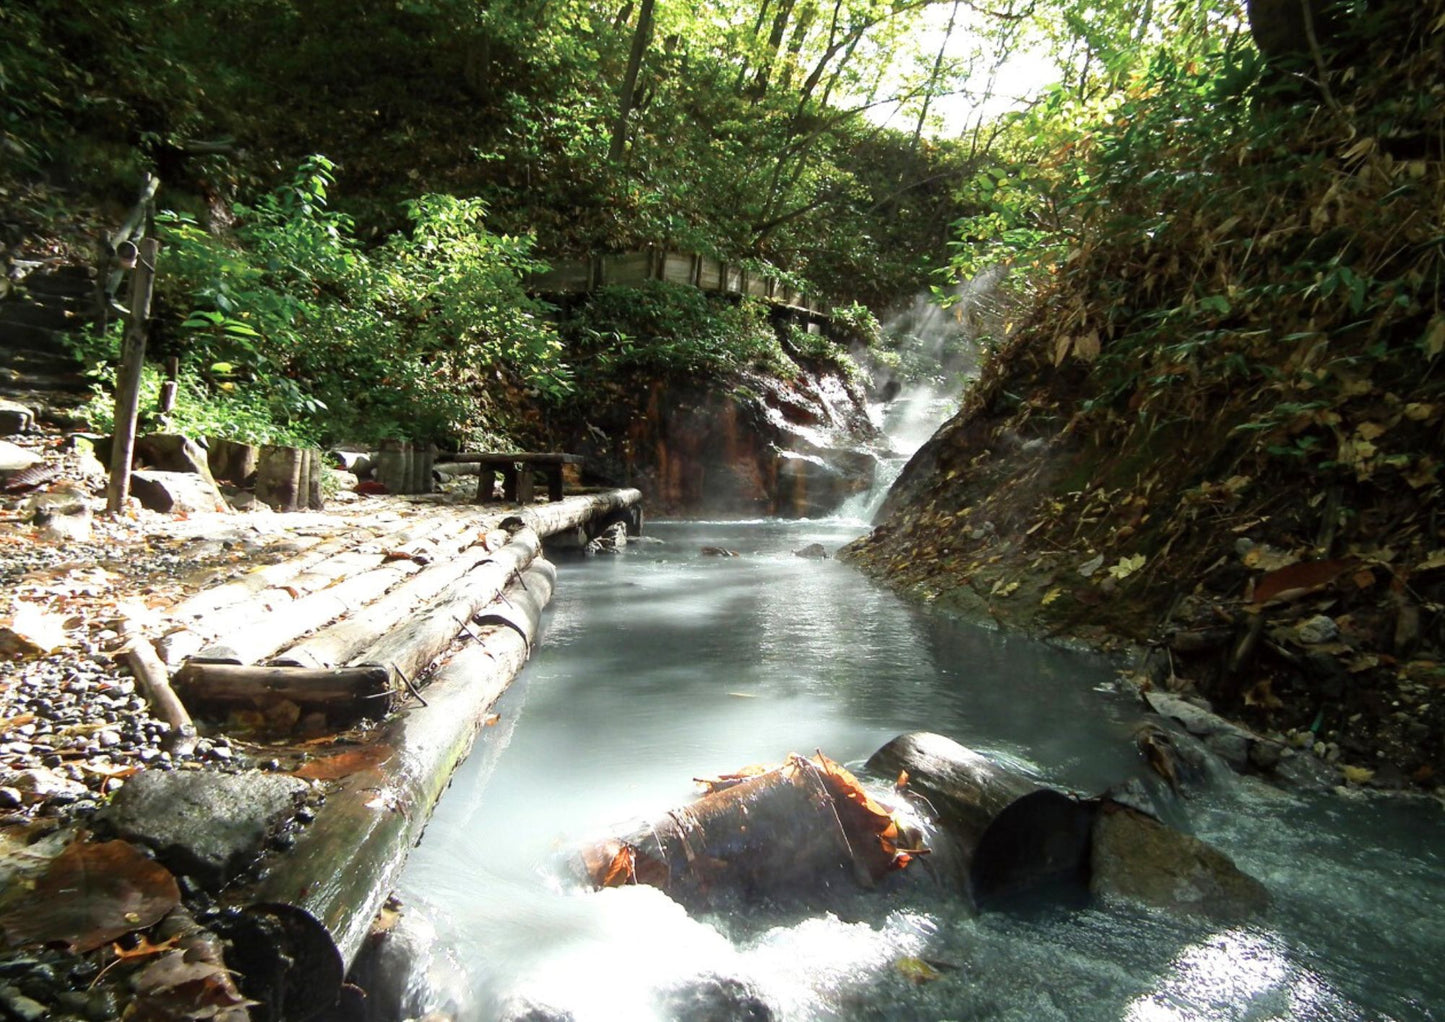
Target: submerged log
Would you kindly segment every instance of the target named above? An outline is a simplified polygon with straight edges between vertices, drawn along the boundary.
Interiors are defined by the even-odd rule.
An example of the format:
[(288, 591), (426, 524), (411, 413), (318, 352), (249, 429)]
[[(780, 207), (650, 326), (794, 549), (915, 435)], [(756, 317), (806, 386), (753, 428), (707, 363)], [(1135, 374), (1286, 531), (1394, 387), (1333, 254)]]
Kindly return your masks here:
[(1268, 892), (1254, 879), (1239, 871), (1226, 854), (1143, 813), (1107, 798), (1077, 799), (1020, 777), (943, 736), (919, 731), (895, 739), (869, 759), (868, 769), (890, 776), (906, 774), (906, 790), (922, 796), (940, 829), (951, 836), (957, 855), (957, 878), (977, 907), (989, 907), (1013, 895), (1042, 890), (1081, 900), (1089, 894), (1103, 902), (1122, 901), (1233, 925), (1257, 914), (1269, 904)]
[[(474, 642), (463, 647), (435, 675), (424, 690), (426, 704), (410, 706), (383, 726), (361, 756), (354, 745), (338, 748), (337, 757), (347, 757), (353, 768), (338, 784), (291, 851), (255, 887), (233, 893), (238, 900), (287, 903), (307, 911), (329, 930), (346, 966), (351, 965), (379, 908), (394, 888), (409, 851), (419, 839), (433, 807), (486, 722), (492, 704), (524, 662), (538, 625), (533, 619), (525, 636), (508, 624), (477, 628)], [(551, 597), (549, 573), (532, 567), (503, 595), (514, 604), (524, 590), (542, 605)], [(313, 762), (325, 762), (325, 753), (315, 752)]]
[(1097, 806), (1013, 774), (979, 754), (943, 736), (925, 731), (901, 735), (876, 752), (866, 764), (869, 772), (890, 777), (906, 775), (905, 791), (923, 796), (942, 829), (952, 836), (956, 854), (956, 880), (977, 908), (1038, 888), (1057, 884), (1082, 895), (1088, 886), (1090, 838)]
[(597, 887), (642, 884), (658, 887), (689, 908), (707, 907), (719, 898), (795, 897), (814, 894), (843, 881), (870, 888), (891, 871), (904, 867), (919, 850), (898, 847), (916, 842), (914, 835), (905, 835), (891, 812), (871, 800), (848, 772), (825, 757), (809, 760), (794, 754), (780, 767), (708, 781), (714, 789), (697, 801), (651, 821), (623, 838), (606, 841), (581, 851), (582, 867)]
[(188, 661), (176, 674), (175, 681), (185, 699), (197, 712), (208, 711), (223, 718), (233, 709), (266, 709), (283, 699), (295, 703), (303, 712), (322, 711), (332, 725), (346, 725), (364, 717), (380, 718), (393, 708), (395, 694), (387, 670), (379, 667), (358, 667), (320, 670), (294, 667), (244, 666)]

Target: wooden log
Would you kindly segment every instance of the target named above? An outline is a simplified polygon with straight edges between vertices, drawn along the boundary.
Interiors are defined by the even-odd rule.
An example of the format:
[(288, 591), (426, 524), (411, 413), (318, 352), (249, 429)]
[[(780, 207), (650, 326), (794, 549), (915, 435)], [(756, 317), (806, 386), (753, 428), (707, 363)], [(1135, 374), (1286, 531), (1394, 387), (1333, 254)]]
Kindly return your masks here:
[(193, 659), (219, 663), (252, 664), (284, 648), (302, 636), (355, 611), (378, 598), (404, 578), (421, 570), (422, 566), (413, 561), (403, 560), (383, 564), (259, 614), (241, 614), (243, 620), (218, 636), (213, 644), (201, 650)]
[[(476, 545), (442, 561), (408, 580), (374, 603), (293, 645), (271, 660), (272, 664), (320, 668), (333, 667), (350, 661), (377, 640), (377, 636), (390, 632), (416, 613), (417, 608), (432, 602), (445, 590), (480, 564), (492, 559), (492, 553), (485, 545)], [(524, 568), (539, 551), (539, 544), (528, 558), (519, 558), (516, 563)]]
[[(303, 573), (314, 570), (328, 561), (371, 543), (405, 543), (416, 537), (417, 522), (388, 511), (374, 519), (361, 523), (361, 527), (341, 537), (323, 541), (313, 537), (298, 537), (292, 542), (312, 544), (301, 555), (255, 569), (239, 579), (203, 591), (177, 605), (168, 617), (173, 623), (190, 626), (227, 608), (246, 601), (267, 590), (284, 586)], [(461, 529), (490, 520), (494, 517), (466, 513), (457, 519)]]
[[(347, 573), (353, 574), (384, 565), (398, 544), (404, 551), (417, 543), (453, 543), (450, 549), (460, 549), (474, 540), (477, 526), (490, 522), (490, 516), (467, 514), (441, 519), (427, 519), (419, 523), (402, 520), (364, 534), (363, 540), (336, 540), (323, 545), (302, 558), (257, 570), (243, 579), (195, 596), (172, 611), (171, 620), (183, 626), (171, 630), (157, 642), (163, 657), (172, 665), (203, 651), (210, 643), (224, 645), (224, 635), (244, 635), (256, 620), (268, 620), (298, 599), (328, 586)], [(266, 652), (275, 652), (305, 633), (278, 627), (274, 635), (280, 642)], [(209, 651), (208, 659), (236, 663), (247, 662), (235, 649)], [(315, 623), (326, 602), (319, 600), (307, 612), (313, 629), (326, 622)], [(258, 582), (274, 582), (272, 588), (258, 588)], [(401, 574), (410, 574), (413, 569), (402, 566)], [(335, 666), (329, 663), (302, 666)], [(249, 638), (239, 645), (252, 645)]]
[(1090, 838), (1098, 804), (1078, 799), (1008, 771), (987, 758), (943, 736), (925, 731), (901, 735), (876, 752), (867, 762), (868, 771), (887, 778), (906, 774), (906, 793), (923, 796), (926, 809), (952, 839), (952, 858), (956, 880), (976, 907), (985, 907), (1026, 892), (1047, 887), (1074, 897), (1087, 893)]
[(187, 709), (170, 685), (167, 669), (148, 640), (138, 639), (125, 647), (118, 656), (127, 664), (150, 704), (154, 714), (168, 725), (170, 749), (172, 753), (188, 754), (194, 746), (197, 738), (197, 730)]
[[(350, 967), (378, 910), (394, 889), (409, 851), (418, 841), (435, 804), (483, 728), (493, 703), (526, 660), (529, 640), (507, 625), (478, 628), (475, 643), (465, 646), (438, 671), (425, 690), (426, 705), (414, 704), (385, 723), (364, 757), (354, 757), (354, 745), (337, 751), (352, 755), (356, 770), (340, 780), (290, 852), (258, 884), (231, 892), (235, 902), (286, 903), (304, 910), (322, 923), (331, 934), (346, 966)], [(529, 571), (522, 576), (528, 592), (538, 593), (549, 587), (545, 573)], [(324, 754), (316, 752), (313, 759), (324, 761)]]
[(358, 667), (321, 670), (292, 667), (225, 665), (189, 661), (176, 673), (175, 681), (187, 702), (198, 712), (208, 711), (222, 719), (233, 709), (265, 709), (281, 700), (293, 702), (304, 712), (324, 711), (330, 724), (343, 726), (363, 718), (381, 718), (393, 708), (395, 692), (386, 669), (378, 667)]
[[(898, 825), (888, 810), (867, 798), (851, 774), (821, 756), (817, 761), (791, 755), (782, 766), (730, 783), (686, 806), (649, 821), (627, 836), (582, 850), (581, 859), (586, 873), (598, 887), (643, 884), (658, 887), (689, 908), (707, 908), (736, 899), (815, 897), (841, 883), (869, 887), (911, 859), (897, 847)], [(886, 846), (879, 838), (885, 831), (890, 834)]]
[(529, 506), (516, 510), (513, 514), (544, 537), (575, 528), (595, 517), (599, 518), (611, 511), (623, 510), (640, 503), (643, 495), (637, 489), (614, 489), (595, 493), (570, 496), (555, 502)]
[(510, 581), (537, 556), (541, 541), (533, 535), (521, 542), (516, 538), (445, 589), (437, 600), (412, 616), (403, 626), (385, 635), (351, 659), (352, 664), (378, 664), (391, 670), (396, 681), (403, 685), (413, 685), (422, 673), (452, 642), (473, 617), (505, 591)]

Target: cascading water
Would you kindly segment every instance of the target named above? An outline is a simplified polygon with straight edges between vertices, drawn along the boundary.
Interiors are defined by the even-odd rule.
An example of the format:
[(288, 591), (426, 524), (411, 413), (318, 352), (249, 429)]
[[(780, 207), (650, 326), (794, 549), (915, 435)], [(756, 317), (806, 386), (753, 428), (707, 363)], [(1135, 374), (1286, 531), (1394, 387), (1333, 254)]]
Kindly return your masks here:
[(872, 487), (848, 500), (839, 508), (838, 516), (870, 523), (909, 459), (959, 407), (964, 383), (977, 372), (978, 337), (996, 325), (992, 304), (1004, 271), (992, 268), (959, 285), (947, 309), (928, 295), (917, 295), (908, 309), (888, 318), (882, 326), (885, 335), (896, 339), (900, 365), (891, 377), (876, 381), (875, 389), (888, 397), (869, 408), (869, 412), (888, 440), (888, 451), (881, 456)]

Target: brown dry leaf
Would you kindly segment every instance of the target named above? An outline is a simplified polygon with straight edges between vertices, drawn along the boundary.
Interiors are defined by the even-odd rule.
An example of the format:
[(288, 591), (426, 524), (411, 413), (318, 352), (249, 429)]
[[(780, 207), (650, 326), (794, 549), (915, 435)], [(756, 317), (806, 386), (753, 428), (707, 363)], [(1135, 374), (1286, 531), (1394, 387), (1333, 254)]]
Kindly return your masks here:
[(291, 772), (292, 776), (308, 780), (336, 780), (364, 770), (375, 769), (392, 756), (392, 749), (386, 745), (374, 744), (363, 746), (352, 746), (330, 754), (318, 755)]
[(247, 1000), (238, 993), (229, 973), (222, 965), (202, 960), (188, 961), (183, 951), (173, 950), (148, 965), (131, 981), (139, 997), (126, 1009), (126, 1022), (191, 1022), (206, 1019), (240, 1022), (249, 1016), (243, 1009), (258, 1002)]
[(1272, 685), (1270, 679), (1265, 679), (1258, 682), (1244, 693), (1244, 701), (1247, 706), (1256, 706), (1268, 709), (1278, 709), (1283, 708), (1285, 704), (1272, 691)]
[(175, 948), (180, 940), (180, 936), (173, 936), (159, 943), (151, 943), (145, 935), (140, 935), (137, 939), (137, 944), (135, 948), (127, 949), (116, 943), (111, 945), (111, 949), (117, 960), (134, 960), (165, 953)]
[(706, 778), (697, 777), (693, 778), (694, 782), (700, 785), (707, 794), (726, 789), (746, 779), (767, 773), (779, 768), (775, 765), (759, 764), (753, 764), (744, 767), (737, 771)]
[(98, 948), (131, 931), (152, 926), (180, 903), (180, 894), (173, 874), (123, 840), (98, 843), (74, 842), (52, 861), (46, 872), (37, 879), (31, 895), (0, 916), (0, 926), (11, 944), (63, 944), (74, 951), (83, 953)]
[(1267, 573), (1255, 584), (1252, 602), (1257, 606), (1275, 599), (1292, 599), (1316, 591), (1333, 583), (1339, 576), (1355, 567), (1357, 562), (1352, 559), (1331, 560), (1295, 563)]
[(892, 812), (871, 798), (852, 773), (818, 751), (811, 761), (821, 769), (823, 783), (835, 801), (838, 817), (853, 846), (861, 851), (870, 848), (868, 842), (856, 840), (859, 835), (871, 834), (877, 838), (877, 856), (870, 855), (866, 864), (876, 880), (889, 870), (904, 868), (921, 849), (901, 847), (902, 830)]

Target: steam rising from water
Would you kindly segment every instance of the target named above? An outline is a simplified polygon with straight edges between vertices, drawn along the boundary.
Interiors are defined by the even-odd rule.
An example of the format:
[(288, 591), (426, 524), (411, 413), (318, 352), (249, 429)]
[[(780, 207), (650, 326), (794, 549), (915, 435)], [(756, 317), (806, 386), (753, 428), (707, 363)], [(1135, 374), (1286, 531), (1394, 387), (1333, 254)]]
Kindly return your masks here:
[(980, 337), (998, 328), (997, 289), (1005, 271), (992, 267), (956, 288), (955, 301), (946, 309), (928, 295), (916, 295), (910, 307), (888, 318), (883, 324), (884, 335), (898, 339), (899, 366), (891, 378), (877, 381), (879, 390), (891, 396), (870, 408), (870, 413), (887, 438), (890, 453), (881, 459), (872, 488), (848, 501), (839, 510), (839, 516), (870, 523), (908, 461), (959, 407), (964, 386), (978, 373)]

